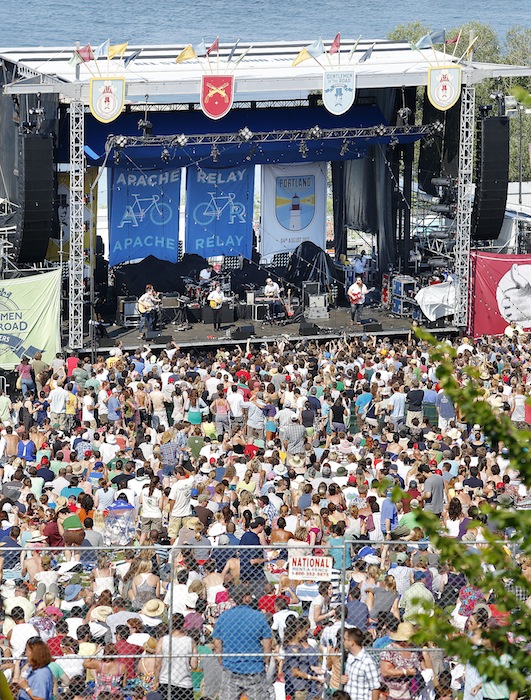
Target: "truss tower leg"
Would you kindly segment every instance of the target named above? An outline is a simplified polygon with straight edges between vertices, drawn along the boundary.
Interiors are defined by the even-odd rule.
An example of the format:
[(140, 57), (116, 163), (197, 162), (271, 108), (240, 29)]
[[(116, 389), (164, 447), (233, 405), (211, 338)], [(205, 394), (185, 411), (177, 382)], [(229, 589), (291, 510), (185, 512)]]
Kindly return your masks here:
[(475, 86), (464, 85), (462, 89), (461, 102), (459, 154), (458, 195), (457, 205), (456, 228), (456, 238), (454, 252), (454, 270), (457, 282), (457, 289), (454, 322), (457, 327), (467, 327), (469, 315), (470, 268), (470, 250), (473, 196), (473, 167), (475, 112)]
[(80, 349), (83, 345), (83, 280), (84, 258), (84, 107), (80, 94), (76, 93), (76, 97), (71, 101), (70, 109), (70, 244), (69, 279), (69, 327), (68, 344), (71, 349)]

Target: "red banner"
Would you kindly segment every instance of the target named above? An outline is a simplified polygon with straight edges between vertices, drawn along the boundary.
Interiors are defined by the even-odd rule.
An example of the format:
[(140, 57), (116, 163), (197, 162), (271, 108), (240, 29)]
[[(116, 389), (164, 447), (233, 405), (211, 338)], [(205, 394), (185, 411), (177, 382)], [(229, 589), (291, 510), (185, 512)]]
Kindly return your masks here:
[(202, 77), (201, 96), (201, 107), (204, 113), (209, 117), (213, 119), (219, 119), (226, 115), (230, 110), (232, 106), (234, 95), (234, 76), (222, 75), (208, 75)]
[(472, 284), (471, 333), (476, 337), (483, 334), (496, 335), (502, 334), (509, 323), (514, 321), (525, 330), (531, 329), (531, 255), (506, 255), (472, 252)]

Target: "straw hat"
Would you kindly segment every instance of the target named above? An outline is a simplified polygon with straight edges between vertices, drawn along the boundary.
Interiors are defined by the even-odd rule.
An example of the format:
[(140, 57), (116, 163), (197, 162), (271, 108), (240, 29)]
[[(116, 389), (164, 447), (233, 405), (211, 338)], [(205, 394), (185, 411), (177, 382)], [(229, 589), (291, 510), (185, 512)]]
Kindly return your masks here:
[(156, 599), (151, 599), (145, 604), (141, 610), (141, 614), (151, 618), (156, 618), (161, 616), (164, 611), (165, 607), (163, 601)]
[(396, 632), (389, 634), (389, 637), (395, 641), (408, 641), (415, 632), (414, 626), (409, 622), (401, 622), (398, 626)]
[(144, 643), (143, 648), (147, 653), (153, 654), (156, 652), (157, 646), (157, 641), (154, 637), (149, 637), (149, 639)]
[(72, 463), (72, 473), (75, 475), (81, 475), (85, 472), (85, 468), (82, 464), (78, 463), (74, 463), (73, 465)]
[(113, 610), (110, 606), (101, 605), (94, 608), (91, 613), (91, 620), (99, 622), (105, 622), (108, 616), (112, 614)]

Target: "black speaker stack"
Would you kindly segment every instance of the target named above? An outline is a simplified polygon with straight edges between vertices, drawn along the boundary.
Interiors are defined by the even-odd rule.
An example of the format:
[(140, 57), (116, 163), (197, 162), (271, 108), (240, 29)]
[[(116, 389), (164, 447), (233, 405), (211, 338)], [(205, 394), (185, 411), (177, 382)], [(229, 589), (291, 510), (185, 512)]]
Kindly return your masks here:
[(506, 205), (509, 175), (509, 117), (486, 117), (479, 119), (477, 133), (476, 172), (476, 186), (472, 219), (472, 239), (478, 241), (486, 241), (498, 238), (503, 223)]
[(21, 204), (21, 223), (14, 243), (18, 248), (18, 263), (41, 263), (45, 258), (48, 245), (53, 230), (54, 216), (54, 148), (53, 135), (44, 135), (26, 134), (21, 139), (21, 166), (19, 174), (19, 200)]

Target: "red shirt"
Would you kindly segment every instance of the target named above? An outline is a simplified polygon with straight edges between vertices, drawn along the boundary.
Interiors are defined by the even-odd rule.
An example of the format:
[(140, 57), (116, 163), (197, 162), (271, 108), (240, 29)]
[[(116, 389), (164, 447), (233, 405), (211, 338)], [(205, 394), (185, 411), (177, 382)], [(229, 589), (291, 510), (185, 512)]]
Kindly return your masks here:
[(260, 598), (258, 602), (258, 606), (259, 610), (272, 614), (276, 613), (275, 606), (275, 601), (281, 597), (289, 603), (289, 599), (285, 596), (280, 596), (273, 594), (269, 595), (265, 595)]
[[(131, 644), (126, 640), (122, 639), (117, 639), (116, 644), (117, 651), (119, 656), (131, 656), (133, 655), (138, 656), (142, 654), (143, 650), (141, 647)], [(137, 659), (135, 658), (123, 658), (125, 664), (127, 677), (130, 678), (135, 677), (135, 667)]]
[(61, 634), (51, 638), (46, 642), (50, 650), (52, 657), (62, 656), (63, 654), (62, 650), (60, 645), (62, 640), (66, 635)]
[(56, 521), (51, 521), (46, 524), (43, 530), (43, 534), (47, 537), (48, 543), (50, 547), (60, 547), (64, 546), (64, 541), (62, 536), (60, 535), (58, 526)]
[(73, 371), (77, 366), (77, 364), (79, 360), (79, 358), (75, 357), (68, 357), (66, 361), (67, 371), (67, 376), (69, 377), (71, 376)]
[(259, 448), (256, 445), (252, 444), (247, 444), (244, 449), (244, 455), (248, 455), (249, 456), (254, 457), (257, 452)]
[(408, 514), (411, 510), (410, 501), (414, 499), (419, 499), (421, 495), (417, 489), (409, 489), (406, 493), (402, 500), (403, 512)]

